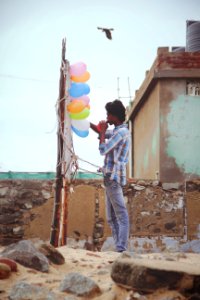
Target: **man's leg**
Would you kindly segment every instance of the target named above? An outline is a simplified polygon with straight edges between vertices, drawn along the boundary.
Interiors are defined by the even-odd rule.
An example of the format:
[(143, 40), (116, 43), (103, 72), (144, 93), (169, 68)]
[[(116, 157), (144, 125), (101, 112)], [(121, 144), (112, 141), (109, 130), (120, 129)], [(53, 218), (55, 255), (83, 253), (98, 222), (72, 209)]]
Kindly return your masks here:
[(109, 220), (112, 227), (113, 228), (114, 228), (117, 240), (116, 243), (116, 247), (117, 251), (123, 251), (127, 249), (129, 233), (129, 219), (128, 214), (123, 195), (122, 187), (115, 181), (110, 181), (110, 183), (106, 188), (107, 197), (109, 200), (109, 206), (110, 206), (109, 210), (110, 216), (109, 214), (110, 219)]
[(107, 192), (107, 187), (106, 190), (106, 211), (107, 221), (111, 229), (113, 238), (114, 240), (115, 246), (116, 246), (118, 242), (119, 228), (117, 219), (115, 215), (114, 208), (113, 210), (112, 204), (110, 200), (109, 196)]

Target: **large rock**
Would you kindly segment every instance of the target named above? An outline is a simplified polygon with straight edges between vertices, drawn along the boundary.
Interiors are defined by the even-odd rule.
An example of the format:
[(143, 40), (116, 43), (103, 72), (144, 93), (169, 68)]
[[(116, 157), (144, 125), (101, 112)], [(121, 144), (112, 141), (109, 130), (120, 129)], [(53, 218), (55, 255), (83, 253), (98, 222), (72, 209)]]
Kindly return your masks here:
[(42, 287), (34, 285), (22, 281), (20, 282), (19, 282), (14, 286), (12, 288), (9, 295), (9, 299), (12, 300), (27, 300), (29, 299), (40, 300), (44, 299), (49, 300), (57, 300), (57, 298), (55, 294), (44, 287)]
[(60, 291), (65, 292), (69, 292), (74, 294), (78, 296), (86, 297), (90, 297), (100, 293), (100, 289), (98, 285), (91, 279), (81, 274), (74, 272), (67, 274), (62, 282), (61, 281), (60, 287)]
[(192, 289), (197, 292), (200, 292), (200, 265), (192, 265), (192, 263), (183, 262), (168, 260), (149, 259), (145, 258), (141, 259), (137, 258), (120, 258), (113, 263), (111, 273), (111, 277), (116, 284), (121, 285), (126, 287), (148, 292), (160, 288), (177, 289), (183, 291)]
[(38, 251), (32, 242), (28, 240), (24, 240), (14, 244), (12, 244), (8, 246), (0, 253), (0, 257), (6, 257), (11, 259), (17, 262), (26, 267), (32, 268), (36, 270), (38, 270), (42, 272), (48, 272), (49, 270), (49, 264), (48, 260), (45, 255)]
[(65, 263), (65, 259), (63, 255), (53, 246), (51, 244), (40, 241), (35, 245), (38, 250), (39, 251), (45, 255), (48, 259), (51, 262), (58, 265), (61, 265)]

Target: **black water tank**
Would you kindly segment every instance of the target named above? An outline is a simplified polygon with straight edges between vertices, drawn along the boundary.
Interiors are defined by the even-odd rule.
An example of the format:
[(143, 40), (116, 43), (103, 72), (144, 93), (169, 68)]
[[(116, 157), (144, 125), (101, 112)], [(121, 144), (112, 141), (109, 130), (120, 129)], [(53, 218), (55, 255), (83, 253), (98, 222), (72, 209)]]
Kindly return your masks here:
[(198, 21), (188, 20), (187, 22), (186, 39), (186, 51), (189, 52), (196, 52), (200, 51), (200, 21)]
[(171, 52), (185, 52), (185, 47), (181, 46), (173, 46), (171, 50), (173, 51)]

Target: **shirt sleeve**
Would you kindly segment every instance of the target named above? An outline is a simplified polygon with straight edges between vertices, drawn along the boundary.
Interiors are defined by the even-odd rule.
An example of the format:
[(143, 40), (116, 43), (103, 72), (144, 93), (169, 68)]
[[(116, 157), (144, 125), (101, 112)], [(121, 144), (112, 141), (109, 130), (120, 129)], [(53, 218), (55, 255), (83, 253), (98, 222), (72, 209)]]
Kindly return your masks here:
[(121, 134), (117, 133), (111, 137), (107, 142), (108, 143), (101, 143), (99, 146), (99, 150), (101, 155), (105, 155), (106, 154), (116, 147), (116, 146), (123, 138), (123, 136)]
[(111, 130), (106, 130), (105, 135), (106, 140), (107, 139), (111, 138), (111, 137), (113, 133), (113, 131)]

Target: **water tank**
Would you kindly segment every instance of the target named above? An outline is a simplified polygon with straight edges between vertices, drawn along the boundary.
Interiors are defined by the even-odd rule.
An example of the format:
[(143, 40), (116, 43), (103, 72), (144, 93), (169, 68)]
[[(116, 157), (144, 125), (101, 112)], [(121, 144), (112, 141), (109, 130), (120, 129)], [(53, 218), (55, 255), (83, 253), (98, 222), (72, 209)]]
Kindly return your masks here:
[(196, 52), (200, 51), (200, 21), (187, 21), (186, 39), (186, 51), (189, 52)]
[(181, 46), (173, 46), (172, 48), (172, 52), (185, 52), (185, 47)]

